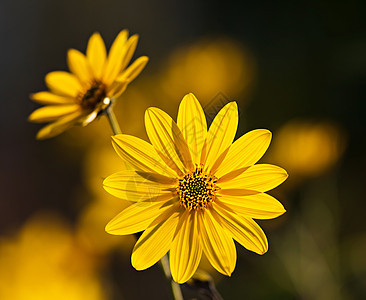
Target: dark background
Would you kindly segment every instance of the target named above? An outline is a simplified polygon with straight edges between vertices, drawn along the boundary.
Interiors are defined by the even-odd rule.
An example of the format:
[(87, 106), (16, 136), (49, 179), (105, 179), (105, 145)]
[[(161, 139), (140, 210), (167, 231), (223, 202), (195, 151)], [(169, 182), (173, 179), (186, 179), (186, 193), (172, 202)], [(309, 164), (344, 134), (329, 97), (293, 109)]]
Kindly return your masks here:
[[(363, 254), (366, 249), (365, 196), (365, 167), (366, 26), (365, 1), (244, 1), (240, 2), (196, 1), (44, 1), (2, 1), (0, 3), (1, 60), (0, 175), (0, 232), (5, 242), (19, 234), (40, 211), (47, 215), (55, 214), (66, 223), (71, 233), (77, 232), (80, 217), (94, 198), (86, 182), (85, 167), (90, 161), (88, 152), (93, 147), (109, 147), (110, 130), (106, 121), (102, 119), (85, 128), (76, 128), (57, 138), (40, 142), (35, 140), (35, 135), (40, 126), (26, 122), (28, 115), (38, 106), (29, 100), (29, 93), (45, 90), (43, 79), (47, 72), (66, 69), (66, 49), (75, 48), (84, 52), (89, 36), (96, 31), (100, 32), (109, 47), (120, 30), (126, 28), (141, 36), (135, 56), (148, 55), (151, 61), (133, 85), (134, 93), (127, 90), (125, 104), (122, 96), (116, 113), (123, 131), (145, 137), (143, 129), (143, 109), (155, 104), (175, 117), (179, 101), (186, 93), (193, 91), (203, 103), (210, 103), (211, 98), (201, 99), (198, 88), (177, 89), (173, 104), (172, 93), (163, 92), (173, 53), (179, 48), (181, 52), (202, 41), (219, 41), (223, 38), (239, 45), (254, 64), (247, 88), (230, 90), (212, 89), (212, 96), (222, 92), (228, 98), (237, 100), (240, 108), (240, 123), (238, 136), (253, 128), (269, 128), (274, 134), (274, 145), (277, 132), (294, 119), (307, 124), (331, 124), (335, 130), (337, 156), (318, 171), (301, 173), (301, 168), (292, 171), (286, 164), (286, 158), (278, 158), (278, 154), (266, 156), (264, 162), (277, 162), (290, 172), (290, 179), (272, 193), (284, 204), (288, 212), (277, 220), (261, 222), (269, 238), (270, 250), (262, 258), (238, 246), (238, 263), (231, 279), (213, 273), (219, 290), (225, 299), (359, 299), (366, 294), (366, 265)], [(91, 254), (102, 286), (105, 290), (105, 299), (169, 299), (169, 291), (157, 266), (145, 272), (135, 272), (129, 262), (131, 245), (123, 253), (115, 249)], [(133, 99), (136, 94), (141, 101), (139, 110), (134, 109)], [(315, 145), (316, 153), (327, 147), (321, 143)], [(104, 224), (113, 217), (112, 213), (102, 217)], [(296, 125), (288, 143), (297, 135)], [(182, 74), (182, 83), (190, 80)], [(138, 126), (127, 117), (132, 114), (134, 119)]]

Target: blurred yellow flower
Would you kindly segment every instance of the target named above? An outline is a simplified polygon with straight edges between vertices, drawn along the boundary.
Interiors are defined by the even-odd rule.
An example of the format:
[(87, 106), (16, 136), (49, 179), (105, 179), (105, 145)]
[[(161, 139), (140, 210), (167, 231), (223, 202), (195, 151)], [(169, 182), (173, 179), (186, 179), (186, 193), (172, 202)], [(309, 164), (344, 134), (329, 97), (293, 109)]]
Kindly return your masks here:
[(345, 148), (345, 137), (343, 132), (335, 125), (329, 122), (324, 121), (318, 122), (314, 122), (303, 120), (293, 120), (286, 124), (279, 130), (270, 153), (270, 157), (276, 162), (282, 165), (292, 174), (296, 177), (296, 175), (303, 176), (309, 176), (316, 175), (324, 171), (335, 163), (339, 159)]
[(41, 104), (48, 105), (34, 111), (29, 117), (29, 120), (33, 122), (53, 122), (42, 128), (37, 135), (37, 139), (44, 139), (53, 137), (63, 132), (76, 124), (80, 124), (85, 126), (91, 122), (112, 103), (112, 98), (116, 98), (123, 93), (129, 83), (136, 78), (143, 69), (148, 61), (147, 56), (142, 56), (136, 60), (127, 68), (136, 48), (138, 40), (138, 36), (134, 35), (128, 38), (128, 30), (123, 30), (117, 36), (107, 56), (105, 44), (99, 33), (95, 33), (90, 37), (85, 55), (74, 49), (69, 50), (67, 56), (68, 66), (72, 73), (61, 71), (56, 71), (46, 74), (45, 81), (50, 91), (39, 92), (31, 95), (32, 100)]
[(62, 220), (57, 217), (49, 215), (38, 215), (29, 220), (17, 236), (12, 239), (0, 239), (0, 299), (25, 300), (81, 300), (85, 299), (92, 300), (102, 300), (107, 298), (96, 272), (96, 262), (80, 246), (69, 229)]
[(286, 171), (279, 167), (266, 164), (255, 164), (267, 150), (271, 139), (271, 133), (267, 130), (252, 130), (233, 143), (238, 124), (238, 111), (236, 102), (230, 102), (217, 114), (208, 131), (206, 120), (202, 107), (193, 94), (188, 94), (183, 99), (179, 107), (177, 123), (165, 112), (157, 108), (149, 108), (145, 115), (145, 125), (151, 144), (130, 135), (117, 135), (113, 137), (113, 146), (120, 157), (133, 167), (113, 174), (104, 180), (104, 188), (114, 196), (134, 202), (107, 224), (106, 231), (112, 234), (123, 235), (144, 231), (135, 246), (131, 258), (133, 266), (138, 270), (146, 269), (154, 264), (170, 250), (170, 265), (173, 278), (177, 283), (183, 283), (190, 279), (196, 270), (204, 252), (211, 264), (220, 272), (229, 276), (233, 272), (236, 262), (236, 251), (233, 238), (246, 248), (259, 254), (264, 254), (268, 248), (267, 238), (261, 229), (253, 219), (268, 219), (277, 217), (285, 212), (282, 204), (265, 192), (274, 188), (283, 182), (287, 177)]
[[(133, 236), (125, 236), (122, 241), (118, 241), (111, 236), (106, 234), (104, 230), (105, 225), (110, 216), (117, 213), (128, 206), (127, 201), (122, 201), (117, 205), (114, 197), (105, 193), (101, 185), (101, 181), (108, 175), (121, 169), (121, 161), (116, 155), (109, 143), (103, 144), (104, 145), (92, 143), (88, 146), (86, 155), (84, 155), (84, 179), (89, 192), (88, 199), (91, 200), (83, 209), (78, 216), (77, 229), (77, 234), (89, 251), (95, 253), (100, 256), (109, 253), (111, 250), (122, 249), (124, 254), (129, 254), (129, 250), (135, 241)], [(124, 164), (122, 161), (122, 168), (124, 168)]]
[[(234, 97), (238, 97), (242, 98), (243, 94), (247, 92), (255, 77), (255, 62), (245, 48), (239, 43), (227, 37), (217, 37), (219, 38), (204, 39), (189, 45), (180, 48), (173, 52), (169, 57), (162, 73), (161, 87), (159, 92), (164, 91), (170, 99), (178, 99), (187, 93), (187, 86), (202, 101), (207, 101), (216, 97), (219, 92)], [(202, 102), (203, 107), (208, 103)]]

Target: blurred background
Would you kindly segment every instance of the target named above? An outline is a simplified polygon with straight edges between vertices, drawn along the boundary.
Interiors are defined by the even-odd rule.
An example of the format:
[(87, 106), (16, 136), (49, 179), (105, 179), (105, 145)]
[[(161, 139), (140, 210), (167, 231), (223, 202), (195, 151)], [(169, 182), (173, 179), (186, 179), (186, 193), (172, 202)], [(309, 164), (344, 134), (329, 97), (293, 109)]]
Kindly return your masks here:
[(186, 93), (193, 92), (204, 106), (209, 121), (227, 101), (237, 100), (240, 111), (240, 122), (237, 137), (252, 129), (267, 128), (273, 132), (272, 145), (261, 161), (279, 165), (288, 171), (289, 179), (280, 187), (268, 193), (280, 199), (288, 213), (274, 220), (259, 221), (268, 236), (270, 248), (267, 254), (259, 256), (239, 246), (237, 266), (231, 278), (220, 275), (203, 262), (202, 268), (210, 272), (223, 299), (363, 299), (366, 295), (366, 230), (365, 213), (366, 159), (365, 155), (366, 83), (366, 6), (364, 1), (243, 1), (233, 3), (218, 1), (124, 1), (110, 0), (48, 1), (44, 0), (18, 1), (2, 0), (0, 4), (1, 60), (0, 179), (0, 299), (24, 300), (33, 299), (109, 300), (120, 299), (171, 299), (169, 288), (158, 265), (139, 273), (130, 265), (130, 256), (134, 242), (134, 237), (110, 236), (104, 232), (104, 225), (126, 205), (102, 189), (102, 179), (118, 170), (122, 163), (110, 145), (111, 130), (104, 116), (85, 128), (74, 128), (55, 138), (41, 142), (35, 140), (35, 135), (42, 125), (27, 123), (27, 117), (38, 105), (29, 100), (29, 93), (45, 90), (44, 76), (52, 70), (66, 70), (66, 52), (70, 47), (85, 52), (89, 36), (97, 30), (101, 33), (108, 47), (120, 30), (125, 28), (141, 36), (135, 57), (146, 55), (151, 57), (147, 67), (118, 100), (116, 114), (123, 132), (147, 139), (142, 118), (146, 107), (157, 106), (176, 118), (179, 102)]

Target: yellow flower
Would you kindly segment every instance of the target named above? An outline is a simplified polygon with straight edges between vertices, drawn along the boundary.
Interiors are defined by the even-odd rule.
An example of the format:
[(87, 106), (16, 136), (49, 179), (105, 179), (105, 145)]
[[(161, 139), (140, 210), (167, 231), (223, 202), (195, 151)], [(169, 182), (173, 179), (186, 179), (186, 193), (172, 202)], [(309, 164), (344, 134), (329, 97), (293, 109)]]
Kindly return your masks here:
[(48, 105), (34, 111), (29, 117), (29, 120), (33, 122), (53, 122), (40, 130), (37, 135), (37, 139), (44, 139), (53, 137), (63, 132), (76, 124), (80, 124), (85, 126), (91, 122), (111, 104), (112, 98), (116, 98), (123, 93), (129, 83), (136, 78), (143, 69), (148, 61), (148, 57), (144, 56), (138, 58), (127, 68), (136, 48), (138, 40), (138, 36), (134, 35), (128, 38), (128, 30), (123, 30), (117, 36), (107, 56), (105, 44), (99, 33), (95, 33), (90, 37), (85, 55), (74, 49), (70, 49), (67, 54), (67, 61), (71, 73), (62, 71), (51, 72), (46, 75), (45, 81), (50, 91), (39, 92), (31, 95), (32, 100), (41, 104)]
[(208, 131), (203, 109), (193, 94), (188, 94), (183, 99), (179, 108), (177, 123), (168, 115), (158, 108), (149, 108), (145, 115), (145, 125), (151, 144), (135, 137), (124, 134), (113, 136), (113, 146), (120, 157), (132, 166), (133, 170), (125, 169), (106, 178), (103, 184), (105, 189), (114, 196), (134, 202), (107, 224), (106, 231), (111, 234), (124, 235), (144, 231), (134, 247), (131, 259), (134, 267), (138, 270), (145, 269), (153, 265), (170, 250), (170, 265), (173, 278), (178, 283), (186, 282), (195, 273), (203, 252), (212, 265), (221, 273), (230, 276), (236, 264), (236, 251), (233, 238), (246, 248), (259, 254), (264, 254), (269, 247), (265, 234), (253, 219), (268, 219), (276, 217), (286, 212), (282, 204), (265, 192), (274, 188), (283, 182), (288, 176), (285, 170), (279, 167), (267, 164), (254, 164), (263, 156), (269, 145), (272, 134), (267, 130), (252, 130), (233, 143), (238, 123), (237, 103), (232, 102), (223, 107), (213, 121)]
[(98, 273), (98, 262), (84, 247), (83, 243), (75, 237), (70, 227), (59, 217), (49, 213), (41, 213), (32, 217), (16, 235), (9, 237), (0, 236), (0, 299), (25, 300), (43, 300), (47, 299), (58, 300), (79, 300), (83, 299), (94, 300), (107, 300), (107, 292)]

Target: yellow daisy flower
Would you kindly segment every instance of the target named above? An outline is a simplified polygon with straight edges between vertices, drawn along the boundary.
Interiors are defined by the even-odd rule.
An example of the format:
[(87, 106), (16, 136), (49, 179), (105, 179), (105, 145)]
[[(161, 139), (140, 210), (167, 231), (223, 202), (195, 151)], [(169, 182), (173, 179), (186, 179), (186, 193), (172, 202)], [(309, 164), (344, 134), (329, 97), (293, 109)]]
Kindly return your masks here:
[(29, 121), (42, 123), (45, 122), (53, 122), (39, 130), (37, 135), (37, 139), (44, 139), (53, 137), (63, 132), (76, 124), (87, 125), (91, 122), (111, 104), (112, 98), (116, 98), (123, 93), (129, 83), (136, 78), (143, 69), (148, 61), (148, 57), (144, 56), (138, 58), (127, 68), (136, 48), (138, 40), (138, 35), (134, 35), (128, 38), (128, 30), (123, 30), (118, 35), (113, 43), (107, 57), (105, 44), (99, 33), (94, 33), (90, 38), (87, 46), (86, 55), (74, 49), (70, 49), (67, 54), (67, 61), (71, 73), (62, 71), (56, 71), (48, 73), (44, 79), (50, 91), (39, 92), (31, 95), (31, 99), (38, 103), (48, 105), (34, 111), (29, 117)]
[(271, 131), (261, 129), (248, 132), (233, 143), (238, 123), (237, 103), (232, 102), (223, 107), (213, 121), (208, 131), (205, 117), (202, 107), (193, 94), (188, 94), (183, 99), (179, 108), (177, 123), (165, 112), (155, 107), (147, 109), (145, 116), (145, 125), (151, 144), (135, 137), (123, 134), (112, 137), (113, 146), (120, 157), (132, 166), (133, 170), (124, 170), (107, 177), (103, 183), (105, 190), (117, 197), (134, 202), (107, 224), (106, 231), (111, 234), (124, 235), (144, 231), (136, 243), (131, 257), (132, 265), (138, 270), (143, 270), (155, 264), (169, 251), (171, 272), (174, 280), (179, 283), (184, 283), (195, 273), (203, 252), (214, 268), (223, 274), (230, 276), (236, 264), (236, 253), (234, 239), (249, 250), (263, 255), (268, 249), (267, 239), (262, 230), (253, 219), (268, 219), (277, 217), (286, 211), (281, 203), (271, 196), (265, 193), (282, 183), (288, 176), (285, 170), (277, 166), (266, 164), (254, 164), (262, 157), (269, 145), (271, 138)]

